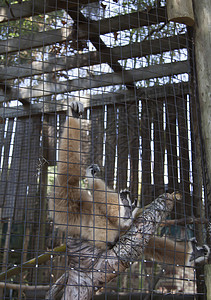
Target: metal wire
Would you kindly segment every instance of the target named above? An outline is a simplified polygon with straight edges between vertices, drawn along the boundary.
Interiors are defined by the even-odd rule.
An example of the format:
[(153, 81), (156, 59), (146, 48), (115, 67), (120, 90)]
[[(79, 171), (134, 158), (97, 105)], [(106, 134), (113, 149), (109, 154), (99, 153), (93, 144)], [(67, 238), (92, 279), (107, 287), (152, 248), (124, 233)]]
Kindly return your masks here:
[[(5, 1), (1, 3), (0, 92), (0, 248), (1, 261), (0, 288), (0, 299), (53, 299), (58, 292), (58, 299), (70, 299), (70, 293), (77, 291), (78, 295), (74, 299), (80, 299), (81, 282), (92, 288), (88, 299), (122, 299), (127, 298), (148, 299), (154, 295), (158, 298), (169, 295), (192, 299), (198, 295), (206, 297), (203, 276), (199, 276), (200, 266), (189, 262), (192, 253), (190, 238), (196, 237), (201, 246), (206, 242), (206, 223), (210, 213), (210, 187), (203, 141), (197, 91), (193, 38), (191, 31), (183, 24), (168, 22), (165, 1), (85, 1), (81, 3), (64, 0), (51, 1)], [(126, 264), (130, 267), (122, 271), (121, 254), (117, 261), (118, 275), (113, 281), (107, 280), (96, 286), (95, 278), (97, 271), (103, 279), (109, 277), (109, 262), (112, 247), (121, 243), (123, 219), (119, 218), (117, 228), (112, 228), (116, 216), (109, 215), (112, 210), (121, 214), (124, 209), (131, 215), (128, 197), (141, 208), (149, 204), (164, 192), (172, 193), (178, 190), (183, 195), (181, 203), (176, 200), (170, 220), (181, 219), (183, 223), (174, 222), (169, 225), (161, 225), (151, 237), (148, 247), (135, 263), (129, 254)], [(97, 163), (101, 169), (98, 175), (104, 182), (97, 193), (85, 176), (87, 167)], [(72, 110), (72, 100), (83, 103), (84, 109), (79, 128), (71, 127), (67, 120)], [(124, 207), (119, 205), (120, 190), (129, 190), (124, 201), (128, 203)], [(105, 268), (97, 270), (101, 257), (105, 258)], [(84, 269), (89, 270), (89, 280), (83, 280)], [(117, 232), (115, 240), (109, 240), (110, 232)], [(74, 284), (70, 282), (71, 274), (78, 278)], [(56, 219), (57, 214), (64, 214), (64, 218)], [(178, 257), (183, 255), (183, 261), (178, 264)], [(169, 238), (173, 246), (167, 249)], [(110, 202), (113, 195), (115, 203)], [(98, 247), (104, 243), (103, 250)], [(170, 263), (168, 256), (173, 257)], [(68, 145), (65, 149), (60, 145)], [(62, 135), (67, 130), (67, 136)]]

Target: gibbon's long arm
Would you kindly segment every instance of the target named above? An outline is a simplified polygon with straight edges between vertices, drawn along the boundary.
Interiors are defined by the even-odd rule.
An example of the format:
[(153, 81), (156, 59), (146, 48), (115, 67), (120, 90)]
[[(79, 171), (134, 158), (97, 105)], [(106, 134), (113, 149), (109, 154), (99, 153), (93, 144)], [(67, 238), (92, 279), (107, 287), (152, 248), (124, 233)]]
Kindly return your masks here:
[(81, 157), (81, 128), (80, 119), (72, 116), (80, 116), (83, 112), (83, 105), (79, 102), (71, 102), (72, 112), (66, 121), (64, 127), (62, 135), (60, 140), (58, 162), (57, 167), (57, 177), (58, 185), (66, 192), (70, 195), (73, 195), (73, 199), (78, 197), (79, 193), (79, 184), (81, 177), (81, 168), (80, 164), (81, 160), (80, 155)]
[(79, 187), (80, 173), (80, 123), (79, 119), (76, 119), (70, 116), (65, 123), (63, 133), (61, 137), (59, 151), (59, 160), (57, 172), (57, 179), (59, 184), (62, 183), (66, 184), (65, 188), (66, 187), (70, 188), (75, 187)]

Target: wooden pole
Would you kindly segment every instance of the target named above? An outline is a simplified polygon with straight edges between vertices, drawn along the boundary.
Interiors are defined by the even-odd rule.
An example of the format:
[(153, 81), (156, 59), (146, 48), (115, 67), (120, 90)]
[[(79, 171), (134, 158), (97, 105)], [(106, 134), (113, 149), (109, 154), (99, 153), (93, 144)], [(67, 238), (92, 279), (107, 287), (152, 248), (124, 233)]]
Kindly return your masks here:
[(209, 0), (194, 0), (194, 7), (196, 23), (195, 24), (195, 47), (196, 67), (197, 71), (198, 91), (200, 105), (201, 117), (201, 121), (202, 133), (204, 140), (205, 151), (207, 160), (209, 179), (211, 175), (211, 83), (211, 51), (210, 53), (211, 45), (211, 8)]
[[(200, 109), (200, 121), (204, 147), (203, 152), (205, 156), (203, 157), (203, 161), (206, 162), (206, 182), (204, 182), (207, 201), (208, 216), (210, 214), (210, 208), (211, 200), (209, 196), (210, 194), (210, 185), (209, 185), (211, 174), (211, 84), (210, 86), (211, 78), (211, 51), (210, 53), (211, 45), (211, 11), (210, 0), (193, 0), (194, 13), (195, 17), (195, 24), (194, 28), (195, 38), (195, 54), (197, 75), (198, 91), (198, 97)], [(210, 277), (211, 271), (211, 264), (206, 266), (205, 281), (207, 285), (207, 299), (211, 299), (211, 291), (208, 285), (211, 279)], [(211, 239), (209, 235), (209, 243)]]
[(211, 267), (210, 267), (211, 265), (205, 265), (205, 280), (207, 291), (207, 300), (210, 300), (211, 298)]
[(171, 21), (185, 24), (189, 26), (193, 26), (194, 24), (194, 15), (193, 11), (192, 0), (167, 0), (167, 10), (168, 20)]

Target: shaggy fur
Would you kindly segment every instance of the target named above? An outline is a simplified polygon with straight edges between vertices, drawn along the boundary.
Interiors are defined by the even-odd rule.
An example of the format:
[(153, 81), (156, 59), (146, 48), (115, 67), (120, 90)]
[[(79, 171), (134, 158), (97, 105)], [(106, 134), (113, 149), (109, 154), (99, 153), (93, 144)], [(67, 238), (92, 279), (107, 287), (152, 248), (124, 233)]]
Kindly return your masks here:
[[(123, 191), (120, 195), (113, 190), (109, 189), (102, 180), (94, 177), (92, 167), (87, 168), (87, 174), (89, 185), (89, 190), (81, 189), (80, 184), (82, 178), (80, 161), (81, 163), (81, 158), (80, 119), (69, 117), (65, 123), (63, 132), (60, 143), (58, 167), (58, 172), (56, 180), (56, 184), (52, 192), (50, 202), (50, 209), (53, 216), (54, 224), (58, 226), (70, 236), (86, 240), (98, 247), (103, 249), (114, 244), (117, 239), (126, 229), (130, 227), (138, 208), (134, 208), (127, 195), (127, 191)], [(191, 242), (183, 243), (178, 243), (166, 238), (152, 237), (145, 251), (145, 257), (159, 262), (183, 265), (189, 264), (191, 254), (193, 257), (193, 250)], [(129, 205), (131, 213), (127, 213)], [(77, 106), (74, 102), (74, 108)], [(127, 201), (127, 207), (124, 205)]]

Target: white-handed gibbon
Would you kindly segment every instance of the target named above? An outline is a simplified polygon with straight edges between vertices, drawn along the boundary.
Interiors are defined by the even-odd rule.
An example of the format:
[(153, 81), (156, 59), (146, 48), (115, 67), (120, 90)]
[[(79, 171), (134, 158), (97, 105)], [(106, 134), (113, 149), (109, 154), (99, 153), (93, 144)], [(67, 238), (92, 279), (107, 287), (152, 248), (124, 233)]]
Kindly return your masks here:
[[(136, 201), (131, 202), (129, 192), (125, 190), (118, 193), (108, 187), (103, 180), (95, 177), (99, 167), (94, 164), (88, 167), (86, 172), (89, 188), (85, 189), (81, 188), (81, 181), (83, 177), (81, 170), (81, 130), (80, 119), (75, 117), (83, 113), (83, 105), (79, 102), (71, 102), (72, 115), (66, 120), (60, 142), (55, 186), (52, 191), (49, 203), (51, 213), (55, 225), (59, 226), (67, 235), (89, 241), (95, 246), (104, 249), (113, 245), (120, 235), (126, 231), (131, 225), (138, 211), (136, 205)], [(192, 260), (202, 259), (209, 255), (209, 249), (206, 245), (202, 247), (195, 247), (195, 241), (183, 243), (176, 242), (170, 239), (152, 236), (144, 253), (146, 259), (151, 259), (163, 263), (177, 264), (181, 265), (190, 264)]]

